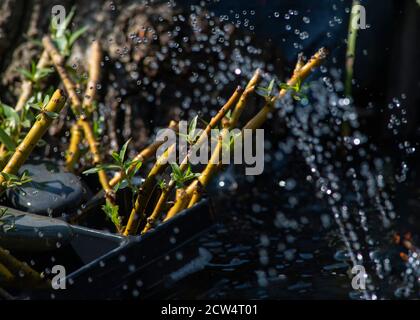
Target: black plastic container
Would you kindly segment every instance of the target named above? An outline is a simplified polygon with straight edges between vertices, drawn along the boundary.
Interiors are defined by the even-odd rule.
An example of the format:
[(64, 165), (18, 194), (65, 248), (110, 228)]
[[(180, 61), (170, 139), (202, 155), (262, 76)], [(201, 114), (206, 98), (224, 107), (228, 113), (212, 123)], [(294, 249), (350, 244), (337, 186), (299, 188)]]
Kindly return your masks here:
[(207, 200), (203, 200), (192, 208), (186, 210), (142, 236), (121, 237), (95, 231), (89, 235), (90, 231), (84, 228), (78, 239), (89, 253), (90, 245), (101, 246), (101, 241), (106, 244), (106, 248), (112, 247), (108, 252), (88, 263), (77, 268), (66, 277), (66, 289), (54, 289), (25, 293), (32, 299), (125, 299), (142, 298), (153, 295), (169, 286), (185, 273), (187, 274), (195, 268), (200, 268), (200, 262), (208, 258), (199, 250), (198, 246), (188, 245), (203, 233), (208, 231), (215, 226), (216, 218), (213, 207), (214, 202)]

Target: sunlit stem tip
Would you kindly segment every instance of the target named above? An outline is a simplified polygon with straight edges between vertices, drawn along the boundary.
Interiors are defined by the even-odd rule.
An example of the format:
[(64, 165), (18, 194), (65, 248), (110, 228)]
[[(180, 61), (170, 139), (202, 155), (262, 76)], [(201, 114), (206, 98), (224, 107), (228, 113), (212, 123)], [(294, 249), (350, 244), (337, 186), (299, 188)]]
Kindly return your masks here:
[[(56, 114), (60, 112), (65, 104), (66, 98), (61, 90), (56, 90), (46, 106), (41, 112), (34, 124), (23, 140), (18, 146), (6, 165), (1, 172), (15, 175), (27, 159), (39, 141), (53, 122), (53, 118), (49, 114)], [(4, 190), (5, 177), (0, 174), (0, 192)]]

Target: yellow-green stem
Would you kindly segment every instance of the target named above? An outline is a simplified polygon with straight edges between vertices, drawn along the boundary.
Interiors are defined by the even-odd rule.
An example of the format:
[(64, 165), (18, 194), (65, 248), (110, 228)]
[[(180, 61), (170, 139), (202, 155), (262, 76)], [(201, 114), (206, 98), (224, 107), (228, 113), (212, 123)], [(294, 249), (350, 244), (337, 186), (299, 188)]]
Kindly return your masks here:
[(0, 171), (3, 170), (4, 167), (7, 163), (9, 157), (8, 156), (9, 154), (4, 145), (1, 145), (0, 148)]
[[(49, 36), (44, 36), (42, 40), (45, 49), (48, 53), (62, 81), (71, 101), (71, 108), (77, 120), (78, 125), (82, 128), (85, 137), (88, 143), (91, 154), (92, 153), (94, 165), (98, 165), (102, 164), (102, 157), (99, 151), (98, 145), (93, 132), (92, 127), (86, 118), (86, 116), (83, 112), (80, 100), (75, 90), (75, 85), (67, 73), (64, 66), (64, 60), (56, 48), (53, 42)], [(105, 192), (106, 197), (111, 203), (115, 203), (114, 194), (110, 186), (108, 178), (104, 170), (99, 170), (98, 175), (100, 183)]]
[[(221, 137), (211, 158), (208, 164), (198, 179), (194, 180), (188, 187), (184, 196), (175, 202), (174, 206), (170, 209), (164, 221), (166, 221), (176, 215), (180, 211), (197, 203), (200, 198), (203, 191), (217, 170), (221, 167), (221, 163), (218, 161), (223, 145), (224, 133), (222, 132)], [(289, 86), (293, 86), (299, 82), (304, 81), (309, 75), (315, 67), (319, 66), (321, 62), (325, 59), (327, 52), (323, 47), (305, 64), (303, 65), (301, 56), (299, 56), (298, 61), (291, 79), (287, 82)], [(281, 89), (278, 96), (267, 100), (267, 101), (263, 109), (246, 124), (243, 129), (258, 129), (267, 120), (268, 116), (274, 108), (274, 104), (275, 100), (283, 97), (287, 94), (287, 89)]]
[[(148, 146), (140, 152), (137, 156), (133, 158), (134, 163), (129, 167), (128, 172), (128, 173), (132, 173), (133, 171), (136, 167), (138, 161), (143, 162), (153, 157), (155, 154), (157, 150), (165, 141), (156, 141)], [(112, 179), (110, 181), (110, 186), (112, 187), (114, 186), (121, 181), (123, 177), (122, 177), (121, 173), (116, 173)], [(171, 130), (178, 131), (178, 122), (176, 121), (171, 121), (169, 124), (168, 129)]]
[[(290, 86), (295, 86), (298, 82), (302, 82), (309, 76), (313, 69), (319, 66), (325, 58), (327, 54), (327, 50), (325, 48), (321, 48), (306, 64), (299, 69), (299, 71), (294, 73), (292, 77), (287, 83)], [(260, 128), (261, 126), (266, 120), (269, 114), (273, 111), (274, 107), (274, 102), (279, 99), (285, 96), (288, 90), (286, 89), (281, 89), (277, 97), (273, 97), (270, 99), (268, 99), (264, 106), (244, 127), (244, 129), (251, 129)]]
[[(66, 100), (66, 98), (61, 90), (56, 90), (51, 98), (44, 111), (42, 111), (30, 130), (15, 151), (3, 169), (2, 172), (9, 174), (16, 174), (20, 168), (30, 155), (38, 142), (45, 133), (53, 121), (53, 119), (46, 112), (59, 113), (62, 109)], [(4, 190), (4, 183), (6, 182), (4, 176), (0, 175), (0, 192)]]
[(72, 172), (81, 155), (80, 144), (83, 135), (82, 130), (82, 129), (78, 123), (75, 123), (72, 127), (71, 129), (70, 140), (69, 146), (66, 155), (66, 167), (68, 171)]
[(15, 277), (14, 276), (11, 271), (7, 268), (1, 263), (0, 264), (0, 283), (9, 283), (13, 281)]
[(8, 270), (13, 274), (15, 279), (20, 278), (26, 283), (24, 284), (30, 285), (36, 287), (46, 287), (49, 283), (49, 281), (43, 278), (38, 272), (33, 269), (27, 264), (20, 261), (14, 257), (7, 251), (4, 248), (0, 247), (0, 263)]
[(352, 86), (354, 70), (354, 66), (356, 50), (357, 36), (358, 30), (355, 26), (354, 21), (358, 13), (354, 8), (360, 4), (360, 0), (353, 0), (351, 11), (349, 24), (348, 31), (347, 45), (346, 60), (346, 70), (345, 91), (345, 95), (350, 98), (352, 94)]
[[(231, 122), (236, 123), (242, 111), (243, 107), (246, 103), (246, 98), (251, 91), (254, 90), (255, 86), (259, 81), (261, 77), (261, 70), (257, 69), (247, 86), (245, 92), (240, 88), (237, 88), (234, 93), (228, 101), (211, 120), (197, 140), (193, 147), (194, 148), (199, 148), (207, 139), (211, 131), (223, 118), (230, 109), (234, 106), (236, 106), (232, 114)], [(162, 192), (150, 216), (147, 220), (147, 223), (142, 232), (144, 233), (151, 229), (160, 217), (163, 210), (166, 205), (169, 196), (175, 185), (175, 180), (171, 179), (166, 187)], [(183, 171), (187, 168), (189, 153), (181, 163), (180, 170)], [(178, 200), (181, 201), (183, 197), (179, 196)]]
[[(102, 53), (100, 42), (96, 41), (92, 43), (90, 50), (89, 69), (89, 77), (82, 105), (82, 109), (86, 116), (89, 118), (93, 111), (93, 105), (97, 90), (97, 86), (99, 82), (100, 76)], [(75, 166), (79, 160), (81, 155), (80, 148), (80, 144), (83, 138), (83, 135), (80, 122), (76, 122), (72, 127), (69, 147), (66, 157), (66, 166), (69, 171), (73, 171)]]
[(139, 189), (133, 208), (130, 214), (128, 222), (123, 235), (132, 235), (136, 234), (141, 223), (143, 221), (146, 219), (145, 212), (147, 205), (156, 182), (156, 178), (166, 167), (168, 163), (168, 159), (176, 149), (175, 144), (172, 144), (157, 160), (154, 166), (153, 166), (145, 180)]

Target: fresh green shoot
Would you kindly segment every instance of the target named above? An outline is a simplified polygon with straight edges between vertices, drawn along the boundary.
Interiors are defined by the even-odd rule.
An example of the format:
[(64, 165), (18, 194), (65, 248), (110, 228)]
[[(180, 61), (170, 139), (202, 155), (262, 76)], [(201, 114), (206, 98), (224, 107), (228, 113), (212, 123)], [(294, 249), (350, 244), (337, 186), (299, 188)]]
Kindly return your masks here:
[(8, 151), (13, 151), (16, 149), (16, 145), (12, 138), (0, 127), (0, 143), (1, 143), (5, 146)]
[(225, 118), (230, 122), (232, 118), (232, 110), (230, 110), (225, 114)]
[[(285, 89), (283, 90), (291, 91), (293, 99), (294, 99), (298, 101), (308, 97), (303, 93), (303, 90), (307, 88), (307, 86), (302, 86), (302, 82), (299, 80), (296, 84), (292, 86), (286, 83), (280, 83), (278, 86), (280, 90)], [(272, 97), (273, 99), (274, 93), (273, 93), (276, 82), (274, 78), (273, 81), (272, 79), (267, 87), (258, 87), (256, 93), (265, 98), (265, 100), (270, 101)]]
[(256, 91), (258, 95), (259, 95), (265, 98), (265, 100), (270, 100), (273, 96), (273, 91), (275, 86), (276, 80), (274, 79), (272, 79), (268, 85), (267, 87), (258, 87)]
[(308, 86), (306, 85), (302, 86), (302, 84), (301, 80), (298, 80), (296, 84), (293, 86), (289, 85), (286, 83), (281, 83), (279, 84), (279, 88), (287, 91), (291, 91), (292, 92), (292, 96), (296, 101), (300, 101), (303, 99), (307, 99), (307, 97), (303, 92), (303, 90), (306, 90)]
[(242, 132), (237, 132), (232, 135), (230, 135), (230, 137), (229, 141), (223, 142), (223, 146), (224, 150), (228, 151), (232, 149), (232, 147), (238, 139), (242, 136)]
[(23, 175), (19, 176), (3, 172), (0, 172), (0, 175), (3, 176), (4, 180), (5, 180), (2, 184), (3, 189), (19, 188), (23, 185), (31, 181), (33, 180), (29, 177), (27, 170), (26, 172), (26, 170), (21, 174)]
[(198, 138), (199, 134), (199, 130), (197, 130), (197, 126), (198, 116), (197, 114), (190, 122), (188, 126), (188, 134), (186, 134), (178, 133), (180, 137), (182, 137), (186, 140), (189, 145), (193, 145), (196, 141)]
[(75, 12), (75, 8), (73, 7), (62, 23), (58, 24), (58, 17), (53, 17), (51, 21), (50, 31), (52, 38), (60, 53), (65, 57), (69, 56), (71, 52), (71, 49), (76, 40), (84, 33), (85, 33), (88, 28), (89, 27), (85, 26), (73, 32), (69, 31), (70, 24), (74, 16)]
[(45, 109), (48, 103), (49, 103), (50, 97), (49, 95), (45, 95), (43, 99), (44, 100), (38, 100), (37, 102), (33, 102), (29, 104), (30, 107), (34, 109), (39, 111), (39, 113), (36, 117), (37, 120), (41, 119), (40, 118), (43, 114), (47, 116), (52, 119), (56, 119), (59, 116), (58, 113), (56, 113), (48, 111)]
[(346, 59), (345, 67), (346, 71), (345, 77), (344, 92), (347, 98), (352, 96), (353, 77), (354, 73), (354, 65), (356, 57), (356, 52), (358, 33), (358, 28), (354, 26), (353, 21), (357, 18), (358, 14), (358, 10), (353, 9), (360, 5), (360, 0), (353, 0), (351, 9), (350, 14), (348, 30), (347, 42)]
[(106, 215), (116, 227), (118, 231), (122, 230), (122, 218), (123, 217), (119, 216), (119, 206), (117, 205), (115, 205), (108, 201), (106, 201), (106, 204), (102, 206), (102, 210), (104, 211)]
[(0, 124), (6, 132), (10, 135), (18, 128), (20, 121), (20, 119), (19, 115), (15, 110), (15, 109), (5, 104), (0, 102), (0, 116), (1, 122)]
[(176, 163), (172, 163), (171, 166), (172, 170), (171, 177), (175, 182), (177, 188), (183, 188), (185, 185), (185, 183), (198, 177), (199, 177), (200, 173), (193, 173), (190, 165), (189, 164), (187, 168), (184, 173)]
[[(123, 146), (119, 152), (113, 152), (112, 156), (114, 160), (114, 163), (100, 165), (90, 169), (83, 172), (86, 175), (91, 174), (95, 174), (102, 170), (107, 170), (118, 171), (122, 176), (122, 180), (115, 185), (114, 190), (116, 192), (127, 187), (131, 190), (133, 199), (137, 191), (137, 189), (132, 182), (133, 178), (140, 168), (142, 164), (142, 162), (138, 160), (125, 160), (126, 156), (127, 148), (131, 140), (130, 138)], [(116, 227), (118, 231), (122, 231), (122, 218), (119, 214), (119, 206), (111, 203), (110, 201), (106, 201), (106, 204), (102, 208), (102, 209)]]
[(13, 108), (7, 105), (0, 102), (0, 142), (6, 147), (8, 151), (14, 151), (14, 150), (20, 141), (21, 137), (26, 135), (23, 129), (27, 129), (31, 128), (32, 124), (35, 120), (35, 118), (32, 113), (33, 112), (28, 111), (29, 107), (25, 106), (22, 110), (18, 112)]
[(166, 181), (163, 179), (162, 179), (158, 181), (158, 186), (162, 191), (166, 190), (168, 186), (167, 185)]
[(52, 95), (51, 88), (44, 94), (43, 92), (37, 92), (32, 96), (30, 97), (21, 112), (20, 115), (21, 126), (24, 128), (31, 128), (33, 123), (36, 119), (36, 117), (33, 111), (35, 110), (39, 111), (40, 110), (38, 109), (43, 107), (43, 101), (47, 98), (45, 97), (50, 96)]
[[(45, 114), (53, 119), (57, 118), (58, 114), (46, 111), (45, 108), (49, 101), (50, 94), (43, 95), (43, 92), (37, 92), (32, 96), (20, 111), (17, 111), (13, 108), (5, 104), (0, 102), (0, 143), (4, 145), (8, 152), (13, 152), (24, 136), (26, 136), (27, 132), (32, 126), (35, 121), (43, 114)], [(32, 110), (33, 110), (41, 111), (36, 118)], [(42, 145), (42, 141), (39, 141), (38, 145)], [(51, 91), (49, 88), (47, 92)]]
[(28, 80), (34, 84), (36, 88), (39, 88), (40, 81), (45, 78), (54, 71), (53, 70), (52, 68), (37, 68), (36, 62), (32, 61), (31, 66), (29, 70), (21, 68), (18, 68), (18, 71)]
[(16, 226), (15, 225), (15, 216), (7, 212), (8, 210), (8, 208), (0, 208), (0, 228), (1, 232), (6, 233), (6, 232), (15, 230)]
[(138, 160), (126, 160), (126, 153), (128, 145), (132, 139), (129, 139), (123, 146), (119, 152), (113, 152), (112, 155), (114, 162), (109, 164), (103, 164), (87, 170), (82, 173), (86, 175), (90, 174), (94, 174), (102, 170), (108, 170), (120, 172), (122, 178), (120, 182), (115, 185), (114, 190), (115, 192), (122, 189), (128, 188), (135, 194), (137, 190), (133, 183), (133, 178), (141, 167), (142, 166), (142, 162)]

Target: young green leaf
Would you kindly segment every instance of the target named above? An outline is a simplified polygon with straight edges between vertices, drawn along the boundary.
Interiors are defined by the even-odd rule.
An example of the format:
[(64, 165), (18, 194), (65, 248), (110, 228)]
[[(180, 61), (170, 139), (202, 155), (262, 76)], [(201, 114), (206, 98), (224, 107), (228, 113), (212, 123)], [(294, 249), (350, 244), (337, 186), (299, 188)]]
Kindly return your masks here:
[(84, 176), (85, 175), (94, 174), (100, 171), (105, 170), (120, 170), (120, 166), (113, 164), (103, 164), (105, 165), (100, 165), (90, 169), (83, 171)]
[(18, 68), (17, 71), (23, 75), (26, 79), (32, 82), (36, 82), (35, 81), (34, 75), (31, 72), (27, 70), (22, 68)]
[(166, 189), (167, 187), (166, 181), (163, 179), (161, 179), (158, 183), (159, 188), (162, 190)]
[(13, 131), (17, 128), (20, 122), (20, 118), (19, 115), (15, 109), (7, 105), (0, 102), (0, 118), (4, 119), (8, 128)]
[(276, 83), (275, 79), (272, 79), (267, 87), (258, 87), (257, 90), (257, 94), (258, 94), (264, 97), (264, 98), (268, 98), (272, 96), (273, 91), (275, 83)]
[(28, 174), (26, 170), (19, 178), (19, 176), (4, 172), (0, 172), (0, 175), (2, 175), (5, 181), (3, 182), (3, 186), (7, 188), (13, 188), (22, 186), (22, 185), (31, 181), (31, 179)]
[(88, 26), (85, 26), (77, 30), (71, 34), (68, 40), (68, 43), (69, 47), (72, 47), (75, 41), (84, 33), (88, 30)]
[(51, 68), (38, 68), (34, 73), (34, 82), (37, 83), (41, 80), (46, 77), (52, 73), (53, 73), (53, 69)]
[(117, 164), (120, 165), (122, 164), (122, 159), (120, 157), (119, 153), (114, 151), (111, 154), (111, 155)]
[(44, 111), (44, 112), (49, 118), (54, 119), (58, 118), (59, 114), (54, 112)]
[(36, 110), (41, 111), (42, 109), (42, 108), (39, 103), (32, 103), (34, 104), (30, 104), (30, 107)]
[(53, 17), (51, 21), (51, 32), (53, 37), (55, 38), (59, 38), (64, 36), (65, 32), (68, 28), (74, 16), (75, 12), (75, 7), (72, 7), (70, 12), (66, 17), (62, 23), (58, 23), (58, 17), (54, 16)]
[(193, 173), (190, 165), (189, 164), (187, 168), (184, 173), (181, 170), (179, 166), (175, 163), (176, 164), (171, 164), (172, 170), (171, 178), (175, 181), (176, 185), (178, 188), (182, 188), (184, 186), (185, 182), (189, 181), (199, 176), (201, 174), (197, 173)]
[(196, 135), (196, 129), (197, 125), (198, 115), (196, 115), (191, 121), (189, 125), (188, 132), (188, 139), (190, 144), (194, 143)]
[[(126, 172), (127, 177), (128, 175), (128, 179), (130, 179), (136, 175), (138, 171), (141, 167), (142, 166), (142, 162), (140, 160), (136, 160), (134, 161), (128, 162), (128, 166), (127, 163), (124, 167), (124, 168)], [(130, 171), (129, 169), (134, 163), (135, 165), (134, 169)]]
[(102, 206), (102, 210), (106, 213), (107, 217), (109, 217), (112, 222), (117, 228), (119, 231), (121, 228), (122, 219), (119, 215), (119, 207), (118, 205), (114, 205), (108, 201), (106, 201), (106, 204)]
[(131, 137), (123, 146), (120, 151), (119, 156), (120, 161), (123, 162), (125, 158), (126, 151), (129, 143), (130, 143), (131, 139)]
[(270, 82), (268, 88), (267, 86), (267, 90), (269, 94), (270, 95), (271, 95), (274, 88), (275, 83), (275, 79), (272, 79)]
[(176, 177), (180, 177), (182, 176), (182, 172), (179, 166), (175, 163), (171, 163), (172, 172)]
[(12, 138), (0, 127), (0, 142), (5, 145), (5, 146), (9, 151), (13, 151), (16, 149), (16, 145)]
[(232, 110), (230, 110), (226, 113), (225, 117), (230, 121), (232, 118)]

